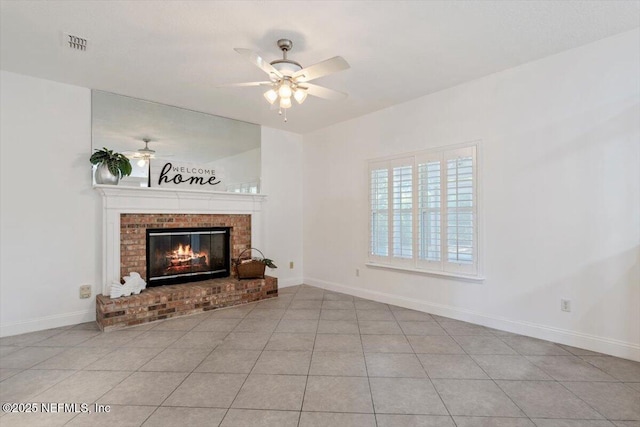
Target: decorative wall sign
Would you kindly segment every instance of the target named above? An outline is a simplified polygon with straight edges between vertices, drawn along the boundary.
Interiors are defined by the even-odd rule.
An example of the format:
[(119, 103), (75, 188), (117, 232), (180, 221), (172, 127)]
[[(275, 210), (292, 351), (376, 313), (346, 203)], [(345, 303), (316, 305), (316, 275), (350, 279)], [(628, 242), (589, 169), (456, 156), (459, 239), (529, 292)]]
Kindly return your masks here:
[(224, 186), (220, 185), (222, 181), (219, 173), (212, 167), (196, 164), (155, 159), (150, 161), (150, 178), (149, 187), (158, 187), (171, 188), (175, 187), (204, 190), (224, 191)]

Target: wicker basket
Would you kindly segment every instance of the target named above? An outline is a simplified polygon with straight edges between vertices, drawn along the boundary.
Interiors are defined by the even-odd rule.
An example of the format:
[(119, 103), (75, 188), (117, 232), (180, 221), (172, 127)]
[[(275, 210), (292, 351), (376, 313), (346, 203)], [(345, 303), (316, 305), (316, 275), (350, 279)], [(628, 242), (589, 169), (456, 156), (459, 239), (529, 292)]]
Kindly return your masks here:
[(246, 251), (250, 251), (253, 249), (260, 253), (264, 259), (264, 254), (259, 250), (255, 248), (249, 248), (241, 252), (239, 256), (235, 261), (235, 266), (238, 279), (248, 279), (259, 278), (264, 279), (265, 275), (266, 264), (262, 261), (252, 260), (251, 261), (242, 263), (242, 256)]

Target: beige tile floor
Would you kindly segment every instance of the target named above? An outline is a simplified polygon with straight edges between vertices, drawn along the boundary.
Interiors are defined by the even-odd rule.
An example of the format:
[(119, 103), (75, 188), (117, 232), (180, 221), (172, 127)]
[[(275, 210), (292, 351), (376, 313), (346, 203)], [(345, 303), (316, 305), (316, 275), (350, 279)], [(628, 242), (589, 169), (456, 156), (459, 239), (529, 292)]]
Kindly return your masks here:
[(109, 405), (111, 412), (1, 413), (0, 426), (278, 426), (347, 426), (412, 426), (563, 427), (640, 426), (640, 363), (625, 360), (440, 317), (302, 285), (281, 290), (278, 299), (102, 334), (92, 323), (0, 338), (0, 402), (47, 402)]

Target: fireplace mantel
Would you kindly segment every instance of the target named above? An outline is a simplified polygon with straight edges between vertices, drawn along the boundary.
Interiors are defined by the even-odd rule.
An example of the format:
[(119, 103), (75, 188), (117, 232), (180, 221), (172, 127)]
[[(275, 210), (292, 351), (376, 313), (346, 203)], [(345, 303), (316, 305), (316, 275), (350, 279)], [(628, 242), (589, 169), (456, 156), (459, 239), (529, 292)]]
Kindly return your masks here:
[(102, 195), (103, 203), (103, 273), (102, 294), (108, 295), (111, 284), (120, 280), (120, 215), (127, 213), (165, 214), (251, 214), (252, 246), (261, 248), (263, 244), (262, 204), (267, 201), (267, 196), (263, 194), (255, 194), (155, 188), (133, 187), (102, 185), (94, 185), (94, 189)]
[(140, 207), (146, 209), (156, 207), (160, 209), (167, 208), (167, 202), (175, 209), (194, 209), (201, 213), (211, 213), (210, 208), (223, 209), (231, 203), (233, 211), (240, 204), (246, 207), (265, 201), (267, 196), (262, 194), (237, 193), (212, 191), (167, 189), (163, 188), (131, 187), (107, 185), (94, 185), (94, 189), (101, 193), (104, 201), (108, 203), (109, 208), (119, 206), (130, 208)]

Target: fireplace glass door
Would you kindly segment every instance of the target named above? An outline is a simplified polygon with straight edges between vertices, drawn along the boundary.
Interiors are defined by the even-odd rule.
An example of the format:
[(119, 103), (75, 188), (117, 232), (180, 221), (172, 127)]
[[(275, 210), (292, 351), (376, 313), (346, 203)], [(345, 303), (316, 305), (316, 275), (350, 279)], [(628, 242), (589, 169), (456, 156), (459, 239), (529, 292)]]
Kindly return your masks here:
[(148, 286), (155, 286), (188, 282), (230, 276), (230, 264), (229, 243), (230, 229), (225, 227), (207, 228), (151, 229), (147, 229), (147, 245), (146, 249), (147, 261), (147, 280)]

